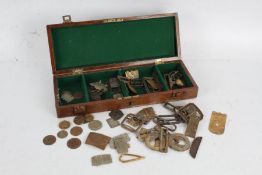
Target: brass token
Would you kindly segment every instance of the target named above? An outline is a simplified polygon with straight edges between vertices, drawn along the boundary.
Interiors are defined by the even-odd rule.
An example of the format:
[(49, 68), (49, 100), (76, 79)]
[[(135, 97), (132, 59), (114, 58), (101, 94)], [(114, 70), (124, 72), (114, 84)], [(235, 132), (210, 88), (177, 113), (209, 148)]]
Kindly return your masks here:
[(56, 141), (56, 137), (52, 135), (48, 135), (44, 137), (43, 142), (45, 145), (51, 145), (55, 143)]
[(70, 122), (68, 121), (64, 120), (59, 123), (59, 128), (62, 129), (68, 129), (70, 126)]
[(90, 122), (89, 123), (88, 125), (89, 129), (96, 131), (102, 128), (102, 123), (98, 120), (94, 120)]
[(77, 125), (80, 125), (85, 123), (85, 117), (82, 115), (78, 116), (77, 115), (74, 119), (74, 123)]
[(85, 122), (88, 123), (94, 120), (94, 116), (91, 114), (86, 114), (84, 115), (85, 119)]
[(84, 130), (80, 127), (76, 126), (72, 128), (71, 129), (70, 131), (71, 135), (76, 136), (80, 135), (83, 131)]
[(209, 131), (213, 133), (214, 134), (220, 135), (224, 133), (225, 129), (226, 120), (227, 116), (228, 115), (217, 112), (214, 112), (213, 110), (210, 120), (209, 127)]
[(57, 133), (57, 137), (63, 139), (61, 138), (66, 138), (68, 136), (68, 132), (66, 130), (62, 130)]
[(76, 148), (80, 147), (81, 143), (81, 140), (77, 138), (72, 138), (67, 141), (67, 146), (72, 149), (78, 149)]
[(74, 93), (73, 96), (75, 99), (82, 99), (84, 96), (82, 92), (78, 91)]

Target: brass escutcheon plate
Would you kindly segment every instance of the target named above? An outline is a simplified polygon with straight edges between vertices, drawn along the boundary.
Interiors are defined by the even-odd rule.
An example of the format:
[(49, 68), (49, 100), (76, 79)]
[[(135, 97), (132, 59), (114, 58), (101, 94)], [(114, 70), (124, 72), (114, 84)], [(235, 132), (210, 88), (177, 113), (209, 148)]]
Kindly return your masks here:
[(227, 115), (225, 114), (220, 113), (216, 112), (213, 111), (210, 119), (209, 127), (209, 131), (215, 134), (220, 135), (224, 133), (226, 121)]

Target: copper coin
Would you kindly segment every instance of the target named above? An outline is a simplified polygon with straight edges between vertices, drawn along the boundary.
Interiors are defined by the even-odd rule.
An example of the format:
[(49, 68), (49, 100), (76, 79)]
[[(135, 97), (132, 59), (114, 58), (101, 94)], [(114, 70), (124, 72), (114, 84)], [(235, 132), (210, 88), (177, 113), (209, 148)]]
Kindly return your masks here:
[(88, 123), (94, 120), (94, 116), (91, 114), (86, 114), (85, 116), (84, 114), (85, 120), (85, 122)]
[(72, 138), (67, 141), (67, 146), (72, 149), (74, 149), (78, 148), (81, 144), (81, 140), (77, 138)]
[(96, 131), (102, 128), (102, 122), (98, 120), (94, 120), (90, 122), (89, 123), (88, 125), (89, 129)]
[(68, 136), (68, 132), (66, 130), (62, 130), (58, 132), (57, 135), (58, 138), (66, 138)]
[(44, 137), (43, 142), (45, 145), (51, 145), (55, 143), (56, 141), (56, 137), (52, 135), (48, 135)]
[(80, 99), (84, 97), (84, 94), (82, 92), (78, 91), (74, 93), (73, 96), (75, 99)]
[(74, 123), (78, 125), (84, 124), (85, 122), (85, 117), (82, 115), (78, 116), (77, 115), (74, 119)]
[(70, 126), (70, 122), (68, 121), (64, 120), (59, 123), (59, 128), (62, 129), (68, 129)]
[(76, 136), (80, 135), (83, 131), (81, 127), (76, 126), (74, 127), (70, 130), (71, 135)]

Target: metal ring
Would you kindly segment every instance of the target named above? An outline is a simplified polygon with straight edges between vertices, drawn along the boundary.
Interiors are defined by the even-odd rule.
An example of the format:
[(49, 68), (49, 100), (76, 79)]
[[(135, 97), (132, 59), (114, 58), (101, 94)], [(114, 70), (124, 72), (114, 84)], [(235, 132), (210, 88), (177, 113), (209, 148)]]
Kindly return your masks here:
[[(169, 137), (169, 147), (177, 151), (185, 151), (189, 149), (190, 147), (190, 142), (188, 138), (183, 134), (177, 133), (173, 134), (170, 134)], [(185, 142), (184, 143), (183, 145), (178, 143), (181, 141)]]
[(157, 132), (151, 132), (150, 135), (149, 133), (145, 139), (145, 143), (147, 147), (155, 151), (160, 151), (160, 147), (158, 146), (153, 145), (152, 146), (151, 141), (155, 140), (159, 138), (159, 133)]

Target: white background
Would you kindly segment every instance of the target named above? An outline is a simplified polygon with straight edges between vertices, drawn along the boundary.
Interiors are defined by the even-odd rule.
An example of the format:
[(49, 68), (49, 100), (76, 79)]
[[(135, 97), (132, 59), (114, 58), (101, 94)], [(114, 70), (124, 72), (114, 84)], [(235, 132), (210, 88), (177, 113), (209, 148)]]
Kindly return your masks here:
[[(0, 9), (0, 107), (0, 175), (45, 174), (53, 175), (62, 174), (66, 175), (75, 174), (112, 174), (116, 175), (141, 174), (209, 174), (261, 174), (262, 144), (262, 118), (261, 114), (262, 96), (262, 85), (261, 81), (262, 69), (262, 0), (204, 0), (200, 1), (192, 0), (74, 0), (42, 0), (0, 0)], [(59, 121), (56, 117), (53, 92), (52, 74), (45, 25), (53, 23), (61, 23), (61, 16), (71, 14), (73, 21), (163, 13), (168, 12), (178, 12), (180, 21), (180, 28), (182, 55), (185, 63), (199, 86), (199, 96), (195, 99), (178, 102), (172, 104), (185, 104), (189, 102), (194, 102), (201, 108), (205, 116), (199, 126), (198, 135), (204, 137), (196, 159), (192, 159), (187, 151), (181, 153), (170, 150), (165, 154), (149, 150), (130, 133), (131, 139), (131, 147), (129, 152), (146, 156), (145, 160), (127, 164), (119, 163), (116, 151), (107, 147), (105, 151), (101, 151), (93, 147), (83, 144), (78, 150), (69, 150), (66, 146), (66, 139), (57, 141), (54, 146), (46, 146), (42, 144), (42, 138), (48, 134), (55, 134), (59, 130), (57, 126)], [(224, 135), (218, 136), (208, 132), (208, 125), (212, 110), (227, 113), (228, 117)], [(113, 158), (113, 164), (97, 167), (91, 167), (90, 156), (103, 153), (111, 153)], [(95, 114), (95, 118), (103, 121), (104, 126), (100, 132), (112, 136), (125, 132), (121, 127), (110, 129), (105, 120), (108, 116), (108, 112)], [(158, 114), (167, 114), (170, 113), (160, 105), (152, 105)], [(87, 126), (83, 126), (82, 142), (84, 142), (89, 130)], [(123, 110), (125, 114), (130, 112), (135, 113), (143, 107)], [(184, 132), (185, 127), (181, 127), (179, 132)]]

